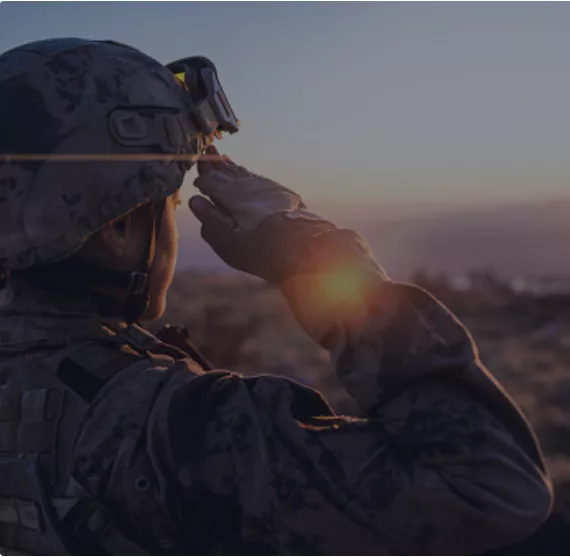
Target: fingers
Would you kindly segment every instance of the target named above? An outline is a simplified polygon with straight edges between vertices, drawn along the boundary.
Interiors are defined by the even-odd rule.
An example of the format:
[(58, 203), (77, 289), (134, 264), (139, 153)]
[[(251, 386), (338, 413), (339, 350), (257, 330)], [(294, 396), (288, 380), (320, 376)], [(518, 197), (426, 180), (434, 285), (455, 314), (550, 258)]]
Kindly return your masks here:
[(194, 181), (194, 186), (198, 189), (201, 194), (210, 198), (217, 208), (228, 211), (225, 205), (224, 200), (228, 193), (231, 193), (231, 191), (234, 180), (228, 173), (216, 170), (213, 170), (197, 177)]
[(232, 243), (232, 239), (235, 231), (235, 223), (231, 217), (225, 215), (206, 199), (199, 196), (194, 196), (189, 202), (190, 208), (202, 224), (201, 233), (202, 238), (206, 241), (222, 259), (226, 260), (225, 254), (226, 248), (231, 247)]
[(216, 171), (222, 172), (231, 176), (236, 177), (243, 175), (251, 175), (250, 171), (234, 163), (228, 155), (220, 154), (214, 146), (210, 145), (206, 149), (205, 153), (198, 162), (198, 171), (199, 175), (203, 175), (209, 172)]
[(222, 155), (219, 154), (216, 148), (212, 145), (207, 147), (204, 156), (200, 157), (198, 164), (198, 173), (201, 175), (214, 170), (223, 170), (223, 160)]
[(198, 172), (201, 174), (214, 170), (221, 171), (227, 170), (229, 166), (235, 166), (233, 162), (226, 154), (220, 154), (214, 146), (211, 145), (206, 148), (205, 154), (200, 159), (198, 163)]
[(204, 197), (198, 196), (194, 196), (189, 201), (189, 207), (192, 212), (204, 226), (203, 228), (217, 228), (221, 226), (225, 229), (232, 231), (236, 228), (236, 224), (229, 214), (225, 213)]
[(194, 180), (194, 186), (203, 194), (212, 199), (219, 209), (225, 210), (228, 214), (230, 212), (224, 204), (225, 194), (235, 181), (250, 174), (243, 170), (232, 162), (227, 156), (219, 154), (215, 147), (211, 146), (206, 150), (205, 158), (199, 162), (198, 169), (199, 176)]

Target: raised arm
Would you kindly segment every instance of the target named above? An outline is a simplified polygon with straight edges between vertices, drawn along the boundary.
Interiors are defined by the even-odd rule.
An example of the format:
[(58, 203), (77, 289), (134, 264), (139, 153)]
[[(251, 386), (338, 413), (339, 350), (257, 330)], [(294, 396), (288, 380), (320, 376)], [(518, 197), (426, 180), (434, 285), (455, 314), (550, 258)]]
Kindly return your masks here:
[[(344, 553), (415, 552), (480, 552), (524, 538), (544, 520), (551, 505), (551, 489), (534, 435), (517, 407), (478, 360), (472, 341), (464, 327), (435, 299), (419, 288), (392, 282), (374, 260), (364, 242), (355, 233), (340, 229), (308, 212), (296, 194), (227, 161), (202, 168), (196, 185), (224, 211), (202, 200), (194, 200), (193, 208), (203, 224), (203, 236), (228, 263), (279, 284), (303, 328), (332, 354), (338, 376), (367, 418), (336, 417), (321, 404), (300, 410), (309, 395), (296, 384), (277, 378), (243, 379), (229, 373), (186, 379), (172, 391), (168, 421), (173, 466), (169, 472), (179, 479), (184, 508), (197, 519), (203, 536), (209, 522), (233, 524), (227, 535), (235, 541), (267, 544), (294, 552)], [(196, 425), (195, 413), (209, 418)], [(207, 501), (218, 501), (208, 512)]]

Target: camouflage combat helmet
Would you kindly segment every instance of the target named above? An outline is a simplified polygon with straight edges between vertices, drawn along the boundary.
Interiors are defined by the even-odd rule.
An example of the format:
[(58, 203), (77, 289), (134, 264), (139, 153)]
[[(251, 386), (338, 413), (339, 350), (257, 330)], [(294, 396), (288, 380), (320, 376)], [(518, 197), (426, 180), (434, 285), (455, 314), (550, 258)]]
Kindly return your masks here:
[(17, 271), (66, 259), (77, 251), (89, 237), (107, 224), (145, 203), (162, 201), (181, 186), (185, 173), (212, 136), (224, 131), (236, 132), (238, 123), (218, 81), (216, 69), (208, 59), (198, 57), (186, 58), (166, 66), (133, 48), (116, 42), (66, 38), (40, 41), (15, 48), (0, 56), (0, 270)]

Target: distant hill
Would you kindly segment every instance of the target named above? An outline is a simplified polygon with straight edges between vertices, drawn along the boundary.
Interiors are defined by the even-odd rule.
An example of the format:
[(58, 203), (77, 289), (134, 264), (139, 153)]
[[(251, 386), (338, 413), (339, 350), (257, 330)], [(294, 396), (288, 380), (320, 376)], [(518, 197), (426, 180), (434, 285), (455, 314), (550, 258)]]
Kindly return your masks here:
[[(394, 278), (405, 279), (414, 270), (420, 267), (436, 272), (441, 271), (451, 275), (462, 275), (473, 269), (487, 269), (507, 278), (525, 275), (570, 275), (570, 201), (563, 200), (539, 204), (516, 205), (428, 214), (419, 216), (397, 218), (384, 215), (378, 218), (339, 218), (338, 222), (344, 226), (353, 227), (365, 236), (373, 248), (378, 258)], [(222, 270), (227, 268), (200, 238), (198, 225), (193, 217), (184, 215), (180, 217), (181, 245), (178, 267), (210, 268)]]

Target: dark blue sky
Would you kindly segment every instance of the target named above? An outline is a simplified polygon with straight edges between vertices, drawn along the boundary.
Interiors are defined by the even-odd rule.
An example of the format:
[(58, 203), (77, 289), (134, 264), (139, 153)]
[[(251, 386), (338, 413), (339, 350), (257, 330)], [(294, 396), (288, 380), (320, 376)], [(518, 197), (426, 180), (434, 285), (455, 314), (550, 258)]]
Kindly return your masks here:
[(211, 58), (217, 65), (226, 90), (244, 127), (237, 136), (223, 140), (220, 148), (245, 165), (301, 190), (311, 203), (325, 206), (335, 201), (352, 202), (355, 207), (416, 209), (473, 203), (488, 204), (563, 196), (570, 188), (570, 7), (567, 3), (205, 3), (112, 2), (18, 3), (3, 2), (0, 6), (0, 51), (33, 40), (58, 36), (109, 38), (129, 43), (164, 62), (186, 55), (202, 54)]

